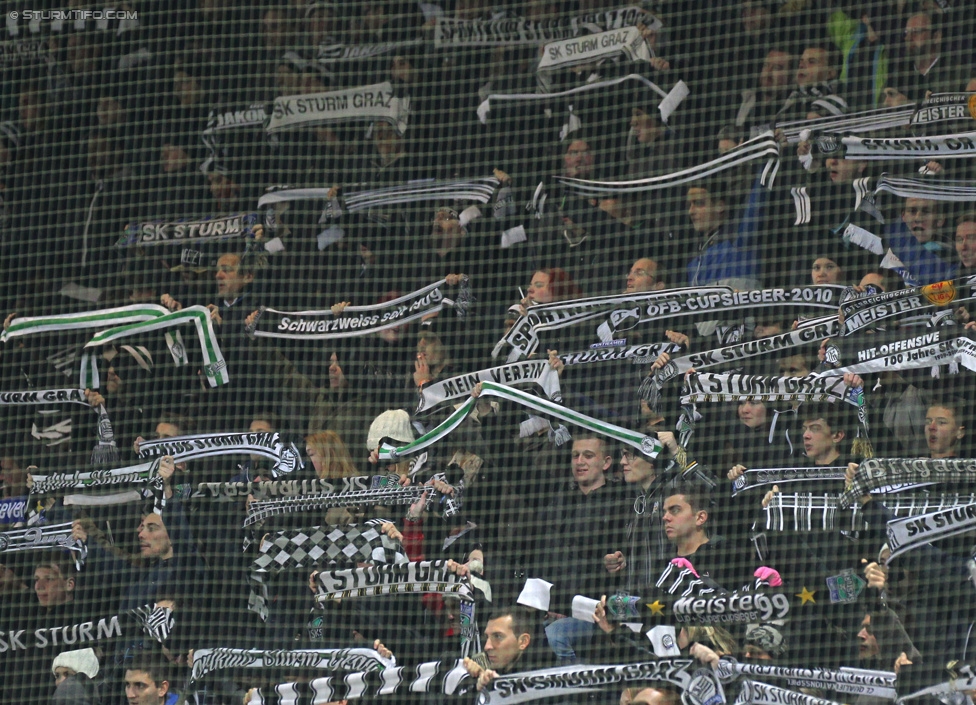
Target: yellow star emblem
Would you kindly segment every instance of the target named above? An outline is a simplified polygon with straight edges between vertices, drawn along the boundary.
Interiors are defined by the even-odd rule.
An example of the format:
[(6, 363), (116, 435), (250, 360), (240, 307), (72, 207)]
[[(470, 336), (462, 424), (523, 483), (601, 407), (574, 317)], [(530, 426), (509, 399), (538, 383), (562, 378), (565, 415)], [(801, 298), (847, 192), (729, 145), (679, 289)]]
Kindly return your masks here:
[(794, 595), (801, 599), (801, 606), (806, 604), (808, 602), (816, 604), (816, 600), (814, 598), (816, 591), (810, 591), (804, 586), (801, 592)]
[(660, 600), (656, 600), (652, 603), (646, 603), (646, 605), (651, 611), (651, 616), (663, 616), (666, 604), (659, 601)]

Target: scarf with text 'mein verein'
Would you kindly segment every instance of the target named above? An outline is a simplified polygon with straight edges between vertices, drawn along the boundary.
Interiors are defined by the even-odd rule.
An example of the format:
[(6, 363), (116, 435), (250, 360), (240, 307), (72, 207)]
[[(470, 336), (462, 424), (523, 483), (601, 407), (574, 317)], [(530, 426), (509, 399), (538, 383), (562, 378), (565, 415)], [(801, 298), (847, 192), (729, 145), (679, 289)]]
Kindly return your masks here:
[(410, 96), (398, 97), (395, 93), (392, 85), (389, 81), (376, 84), (320, 93), (279, 96), (273, 102), (271, 115), (265, 129), (269, 134), (329, 124), (346, 123), (354, 121), (371, 123), (377, 121), (388, 122), (400, 136), (406, 132), (410, 113)]
[(309, 340), (328, 340), (364, 336), (403, 325), (446, 308), (453, 308), (459, 317), (466, 316), (470, 300), (468, 277), (464, 275), (453, 300), (446, 297), (442, 287), (446, 286), (446, 279), (435, 282), (421, 289), (383, 304), (367, 306), (349, 306), (338, 316), (334, 316), (330, 310), (317, 310), (290, 312), (261, 307), (258, 315), (246, 329), (249, 334), (255, 337)]
[[(860, 531), (867, 528), (860, 503), (840, 508), (837, 494), (791, 493), (774, 493), (768, 505), (765, 509), (767, 530), (778, 532), (843, 531)], [(958, 507), (976, 503), (976, 494), (938, 493), (918, 494), (909, 492), (884, 496), (884, 506), (896, 516), (912, 517), (932, 511)]]
[(510, 386), (539, 386), (550, 401), (562, 402), (558, 373), (550, 366), (548, 360), (531, 360), (495, 367), (453, 377), (425, 386), (422, 390), (415, 413), (429, 412), (443, 403), (466, 398), (479, 382), (493, 382)]
[(831, 690), (835, 692), (856, 694), (888, 699), (895, 698), (895, 674), (891, 672), (851, 668), (843, 668), (836, 670), (817, 668), (799, 668), (738, 662), (730, 658), (721, 658), (715, 671), (722, 683), (729, 683), (742, 676), (758, 677), (764, 679), (785, 680), (790, 687), (800, 688), (805, 687)]
[[(481, 383), (482, 389), (481, 396), (498, 398), (516, 403), (542, 415), (550, 416), (565, 422), (614, 439), (619, 442), (635, 448), (648, 458), (656, 458), (664, 447), (656, 437), (634, 432), (580, 413), (568, 408), (509, 387), (486, 381)], [(416, 454), (444, 438), (457, 428), (474, 409), (477, 399), (470, 396), (467, 401), (457, 409), (443, 422), (414, 441), (400, 447), (393, 446), (388, 439), (381, 439), (379, 450), (379, 460), (386, 462), (395, 462), (408, 455)]]
[(380, 530), (384, 519), (372, 519), (360, 525), (336, 526), (314, 526), (303, 529), (280, 531), (264, 537), (259, 545), (258, 554), (252, 562), (248, 575), (250, 591), (248, 609), (259, 615), (266, 622), (269, 615), (269, 578), (284, 570), (295, 569), (309, 569), (318, 566), (354, 564), (358, 562), (377, 564), (396, 564), (408, 562), (408, 558), (400, 542), (390, 538)]
[(311, 669), (328, 671), (361, 672), (379, 672), (396, 666), (396, 658), (386, 658), (373, 649), (362, 648), (308, 649), (288, 650), (284, 649), (268, 650), (217, 647), (213, 648), (194, 649), (190, 683), (199, 681), (212, 673), (228, 669)]
[(265, 432), (261, 433), (232, 433), (200, 434), (173, 437), (144, 441), (139, 445), (139, 458), (152, 458), (166, 456), (172, 456), (177, 463), (208, 457), (228, 455), (259, 455), (275, 462), (270, 474), (275, 477), (305, 468), (299, 451), (294, 443), (285, 443), (278, 432)]

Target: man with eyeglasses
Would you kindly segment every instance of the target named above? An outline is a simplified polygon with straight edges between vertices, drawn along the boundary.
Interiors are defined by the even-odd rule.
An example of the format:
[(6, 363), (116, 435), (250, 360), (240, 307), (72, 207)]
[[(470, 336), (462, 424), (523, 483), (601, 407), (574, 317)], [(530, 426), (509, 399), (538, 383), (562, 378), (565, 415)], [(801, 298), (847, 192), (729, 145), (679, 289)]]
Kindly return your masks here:
[(941, 20), (938, 14), (923, 11), (910, 14), (906, 22), (904, 33), (904, 60), (895, 83), (911, 101), (920, 101), (926, 98), (928, 93), (937, 93), (957, 91), (963, 88), (968, 77), (960, 67), (951, 63), (951, 57), (943, 54), (943, 32)]

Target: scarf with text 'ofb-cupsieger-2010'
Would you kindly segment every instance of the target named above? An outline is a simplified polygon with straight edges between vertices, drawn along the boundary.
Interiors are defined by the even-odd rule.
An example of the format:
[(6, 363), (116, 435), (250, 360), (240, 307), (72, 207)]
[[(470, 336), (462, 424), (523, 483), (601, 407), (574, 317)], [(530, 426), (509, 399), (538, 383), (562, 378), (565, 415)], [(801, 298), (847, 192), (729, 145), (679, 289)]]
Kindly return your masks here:
[(144, 441), (140, 444), (139, 453), (140, 458), (150, 458), (166, 456), (172, 456), (177, 463), (208, 457), (227, 455), (259, 455), (274, 461), (271, 476), (275, 477), (305, 468), (299, 451), (294, 443), (285, 443), (278, 432), (266, 432), (262, 433), (233, 433), (199, 434)]
[(442, 288), (446, 286), (446, 280), (437, 281), (421, 289), (383, 304), (367, 306), (349, 306), (337, 317), (329, 310), (316, 310), (289, 312), (261, 307), (259, 314), (247, 328), (247, 332), (254, 337), (311, 340), (327, 340), (363, 336), (400, 326), (446, 308), (453, 308), (459, 317), (466, 315), (470, 301), (468, 277), (463, 276), (454, 299), (447, 298)]

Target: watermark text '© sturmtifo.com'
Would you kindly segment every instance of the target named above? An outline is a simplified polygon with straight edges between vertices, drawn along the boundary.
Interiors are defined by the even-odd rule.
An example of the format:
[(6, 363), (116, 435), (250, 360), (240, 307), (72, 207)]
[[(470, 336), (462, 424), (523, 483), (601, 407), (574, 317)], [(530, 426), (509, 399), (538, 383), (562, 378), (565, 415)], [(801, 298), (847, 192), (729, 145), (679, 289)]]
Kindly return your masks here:
[(25, 10), (21, 11), (13, 10), (7, 13), (11, 20), (41, 21), (118, 20), (138, 20), (138, 11), (109, 9), (99, 10), (67, 9), (65, 10)]

